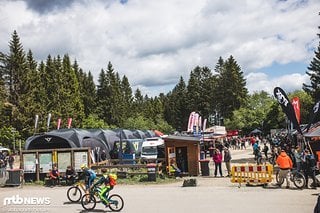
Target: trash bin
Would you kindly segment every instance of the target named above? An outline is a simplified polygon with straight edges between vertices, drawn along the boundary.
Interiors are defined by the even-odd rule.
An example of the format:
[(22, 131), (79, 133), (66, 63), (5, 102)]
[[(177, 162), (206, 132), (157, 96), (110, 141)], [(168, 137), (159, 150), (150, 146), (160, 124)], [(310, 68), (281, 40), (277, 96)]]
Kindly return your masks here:
[(148, 177), (148, 181), (156, 181), (156, 164), (152, 163), (148, 164), (147, 165), (147, 171)]
[(201, 175), (204, 176), (209, 176), (209, 164), (210, 160), (199, 160), (201, 169)]
[(6, 182), (5, 185), (18, 186), (22, 185), (21, 184), (21, 171), (23, 170), (19, 169), (8, 169), (7, 172), (9, 173), (9, 177)]

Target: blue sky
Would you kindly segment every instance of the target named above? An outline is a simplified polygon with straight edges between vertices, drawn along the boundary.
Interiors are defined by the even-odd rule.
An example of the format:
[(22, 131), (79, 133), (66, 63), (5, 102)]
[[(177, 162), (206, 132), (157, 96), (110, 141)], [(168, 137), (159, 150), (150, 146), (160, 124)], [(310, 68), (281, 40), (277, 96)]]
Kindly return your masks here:
[(250, 92), (265, 90), (271, 94), (275, 86), (280, 86), (287, 92), (302, 88), (302, 84), (310, 81), (305, 72), (314, 55), (314, 50), (319, 44), (318, 32), (320, 0), (288, 0), (284, 1), (272, 0), (235, 0), (231, 1), (217, 0), (164, 0), (160, 1), (140, 0), (68, 0), (35, 1), (19, 0), (12, 1), (6, 0), (1, 0), (0, 8), (0, 52), (8, 53), (8, 43), (14, 30), (16, 29), (26, 50), (31, 49), (38, 61), (45, 60), (49, 54), (53, 56), (68, 54), (74, 60), (86, 71), (92, 71), (96, 81), (101, 68), (106, 68), (109, 61), (113, 64), (115, 70), (121, 75), (126, 75), (134, 89), (139, 88), (143, 93), (151, 96), (169, 92), (178, 82), (181, 75), (187, 82), (191, 70), (197, 66), (207, 66), (214, 69), (219, 57), (227, 59), (231, 54), (240, 65), (247, 81), (247, 87)]

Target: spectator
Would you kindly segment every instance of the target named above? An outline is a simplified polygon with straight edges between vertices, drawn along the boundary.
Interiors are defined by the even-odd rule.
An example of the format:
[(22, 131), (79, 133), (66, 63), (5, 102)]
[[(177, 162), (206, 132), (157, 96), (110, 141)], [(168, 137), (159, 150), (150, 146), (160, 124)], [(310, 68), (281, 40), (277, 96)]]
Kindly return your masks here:
[(14, 154), (13, 153), (9, 155), (8, 161), (10, 169), (13, 169), (14, 159)]
[(303, 160), (303, 168), (306, 181), (306, 183), (305, 187), (307, 188), (309, 187), (308, 182), (309, 177), (311, 177), (313, 181), (313, 183), (311, 187), (314, 189), (316, 189), (317, 184), (316, 186), (315, 170), (316, 164), (314, 156), (310, 152), (307, 148), (305, 151), (305, 152)]
[(267, 143), (264, 143), (263, 151), (267, 162), (268, 159), (268, 155), (269, 147), (268, 148)]
[(52, 170), (49, 170), (49, 177), (51, 181), (51, 186), (54, 186), (60, 183), (59, 180), (60, 174), (56, 166), (54, 166)]
[(214, 176), (216, 177), (217, 175), (217, 170), (219, 170), (220, 176), (223, 177), (222, 172), (221, 164), (222, 162), (222, 155), (219, 149), (216, 149), (213, 156), (213, 159), (215, 166)]
[(278, 183), (279, 187), (281, 187), (281, 184), (279, 184), (284, 182), (284, 177), (286, 180), (286, 184), (287, 184), (286, 188), (288, 188), (290, 187), (290, 183), (288, 179), (288, 174), (293, 165), (291, 158), (288, 156), (284, 150), (282, 150), (280, 154), (277, 158), (276, 162), (278, 165), (280, 169), (279, 175), (279, 179), (280, 183)]
[(226, 146), (224, 149), (224, 160), (226, 167), (228, 175), (225, 177), (230, 177), (231, 171), (231, 158), (232, 160), (230, 151)]
[(169, 170), (169, 172), (174, 174), (175, 177), (181, 177), (181, 171), (175, 163), (174, 160), (171, 160)]
[(297, 146), (294, 152), (295, 164), (297, 171), (300, 171), (301, 170), (301, 166), (302, 160), (301, 162), (302, 154), (300, 149), (301, 148)]
[(72, 166), (68, 166), (66, 170), (66, 174), (65, 172), (66, 178), (65, 176), (66, 184), (68, 185), (72, 185), (74, 182), (76, 174), (75, 173), (74, 168), (73, 170)]

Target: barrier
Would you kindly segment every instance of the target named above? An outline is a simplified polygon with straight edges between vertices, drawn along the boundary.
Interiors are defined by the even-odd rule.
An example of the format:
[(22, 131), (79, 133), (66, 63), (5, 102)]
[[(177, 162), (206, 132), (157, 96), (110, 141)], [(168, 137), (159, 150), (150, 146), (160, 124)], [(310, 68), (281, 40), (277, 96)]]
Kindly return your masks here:
[(232, 166), (231, 175), (231, 182), (234, 183), (239, 183), (239, 188), (241, 185), (241, 183), (254, 184), (264, 184), (271, 183), (273, 178), (273, 165), (269, 164), (263, 165), (255, 165), (244, 164), (240, 165), (236, 165)]

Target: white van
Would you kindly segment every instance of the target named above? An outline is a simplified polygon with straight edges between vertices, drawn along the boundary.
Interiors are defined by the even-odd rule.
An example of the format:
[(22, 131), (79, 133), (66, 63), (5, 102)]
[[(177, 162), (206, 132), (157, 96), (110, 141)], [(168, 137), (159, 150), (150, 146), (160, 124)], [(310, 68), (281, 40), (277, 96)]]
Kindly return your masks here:
[(161, 154), (159, 151), (159, 149), (164, 149), (164, 141), (162, 138), (156, 137), (154, 138), (146, 138), (144, 142), (142, 143), (141, 156), (141, 160), (142, 162), (146, 162), (156, 160), (159, 156), (157, 155)]

